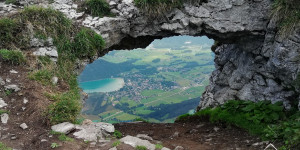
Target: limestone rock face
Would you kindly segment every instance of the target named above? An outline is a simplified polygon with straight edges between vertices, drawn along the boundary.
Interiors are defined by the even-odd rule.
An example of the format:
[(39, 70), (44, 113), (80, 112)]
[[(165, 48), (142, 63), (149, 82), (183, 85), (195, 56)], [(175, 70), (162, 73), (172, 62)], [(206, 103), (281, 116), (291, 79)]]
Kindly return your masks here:
[[(299, 103), (299, 89), (291, 90), (295, 79), (299, 73), (300, 65), (300, 30), (298, 29), (286, 39), (282, 39), (279, 35), (272, 31), (269, 24), (264, 41), (260, 44), (257, 45), (253, 44), (253, 47), (258, 47), (250, 51), (246, 51), (239, 46), (244, 44), (243, 43), (235, 44), (226, 44), (219, 46), (215, 52), (216, 56), (215, 61), (216, 65), (216, 69), (212, 74), (209, 85), (203, 95), (200, 103), (198, 109), (209, 107), (213, 107), (222, 104), (226, 101), (231, 99), (250, 100), (255, 102), (263, 100), (270, 100), (274, 103), (280, 101), (282, 101), (287, 109), (291, 108), (291, 103)], [(298, 105), (298, 109), (300, 109), (300, 105)]]
[[(258, 101), (265, 100), (270, 100), (274, 103), (278, 101), (283, 101), (286, 108), (290, 108), (291, 104), (290, 100), (299, 101), (299, 93), (292, 90), (291, 86), (300, 70), (300, 61), (299, 57), (300, 49), (300, 35), (299, 30), (296, 31), (286, 39), (281, 38), (277, 33), (275, 21), (270, 16), (272, 1), (268, 0), (247, 1), (243, 0), (209, 0), (204, 3), (185, 3), (182, 8), (176, 8), (160, 17), (149, 17), (141, 10), (137, 8), (132, 0), (108, 0), (112, 12), (116, 17), (106, 17), (102, 18), (89, 16), (83, 18), (79, 21), (82, 25), (93, 29), (105, 39), (108, 48), (128, 42), (127, 37), (131, 40), (147, 37), (154, 39), (158, 37), (166, 37), (174, 35), (189, 35), (194, 36), (205, 35), (214, 39), (224, 44), (215, 49), (215, 63), (216, 69), (212, 74), (209, 85), (203, 94), (198, 109), (219, 105), (231, 99)], [(65, 8), (72, 9), (71, 5), (73, 5), (71, 1), (60, 1), (59, 4), (70, 5)], [(137, 42), (137, 47), (147, 45), (141, 42)], [(61, 10), (63, 6), (53, 8)], [(152, 41), (142, 40), (149, 43)], [(64, 12), (69, 13), (73, 11)]]
[[(141, 10), (136, 7), (133, 0), (107, 0), (112, 12), (116, 17), (93, 17), (83, 12), (76, 12), (78, 6), (71, 0), (54, 0), (54, 3), (47, 5), (64, 13), (67, 17), (84, 26), (92, 29), (102, 36), (106, 42), (106, 49), (126, 49), (126, 45), (134, 45), (135, 48), (146, 46), (151, 43), (153, 39), (178, 35), (183, 35), (198, 36), (205, 35), (222, 43), (215, 51), (215, 62), (216, 70), (211, 74), (210, 82), (202, 96), (198, 109), (219, 105), (231, 99), (258, 101), (265, 100), (270, 100), (274, 103), (278, 101), (283, 101), (286, 108), (290, 108), (292, 103), (298, 103), (300, 100), (299, 89), (292, 90), (292, 85), (298, 74), (300, 69), (300, 28), (286, 38), (279, 36), (276, 26), (276, 21), (270, 17), (273, 0), (256, 0), (252, 1), (240, 0), (208, 0), (202, 3), (191, 3), (187, 2), (180, 8), (176, 8), (158, 17), (151, 17)], [(0, 8), (5, 8), (0, 14), (7, 12), (6, 9), (14, 8), (14, 6), (7, 6), (0, 2)], [(56, 57), (56, 53), (49, 53), (52, 57)], [(46, 51), (42, 51), (43, 55), (47, 55)], [(39, 41), (33, 41), (33, 43), (39, 44)]]

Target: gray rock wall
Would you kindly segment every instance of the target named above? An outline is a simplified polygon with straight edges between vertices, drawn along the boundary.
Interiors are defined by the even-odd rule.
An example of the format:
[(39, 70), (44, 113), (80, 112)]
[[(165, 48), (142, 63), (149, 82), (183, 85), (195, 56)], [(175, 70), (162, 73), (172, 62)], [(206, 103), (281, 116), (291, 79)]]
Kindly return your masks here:
[(144, 46), (151, 42), (151, 38), (166, 37), (176, 35), (185, 35), (198, 36), (205, 35), (223, 43), (215, 51), (216, 57), (215, 59), (216, 69), (212, 74), (209, 85), (203, 95), (200, 103), (198, 109), (219, 105), (230, 99), (235, 99), (256, 101), (265, 100), (271, 100), (272, 102), (283, 101), (287, 109), (292, 103), (299, 104), (299, 91), (296, 93), (291, 85), (299, 72), (300, 66), (300, 30), (296, 31), (286, 39), (281, 38), (277, 33), (276, 28), (275, 21), (270, 18), (272, 0), (207, 0), (207, 3), (191, 4), (186, 3), (182, 8), (173, 10), (159, 17), (148, 17), (134, 5), (133, 0), (108, 0), (111, 10), (116, 16), (102, 18), (89, 16), (83, 12), (75, 12), (78, 6), (71, 0), (54, 0), (54, 3), (48, 5), (64, 13), (70, 18), (84, 26), (91, 28), (101, 35), (106, 41), (108, 49), (126, 42), (128, 43), (128, 37), (131, 41), (136, 40), (142, 40), (136, 43), (135, 47)]

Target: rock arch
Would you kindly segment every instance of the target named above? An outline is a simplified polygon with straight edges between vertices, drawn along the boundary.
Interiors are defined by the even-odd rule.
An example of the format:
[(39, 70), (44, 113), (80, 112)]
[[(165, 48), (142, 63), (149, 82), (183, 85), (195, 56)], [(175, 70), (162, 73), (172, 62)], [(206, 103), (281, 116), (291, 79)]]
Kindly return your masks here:
[(272, 0), (208, 0), (204, 3), (194, 4), (185, 3), (182, 8), (176, 8), (160, 17), (156, 18), (149, 18), (138, 9), (134, 4), (133, 0), (108, 0), (111, 10), (117, 17), (94, 18), (90, 16), (84, 17), (67, 7), (63, 7), (60, 3), (72, 5), (72, 1), (68, 0), (61, 1), (56, 0), (53, 6), (66, 14), (71, 18), (75, 19), (83, 25), (94, 29), (97, 33), (101, 34), (106, 41), (107, 50), (116, 49), (130, 49), (140, 47), (145, 47), (151, 43), (154, 39), (178, 35), (183, 35), (198, 36), (205, 35), (222, 43), (215, 51), (216, 56), (215, 61), (216, 69), (212, 74), (209, 85), (203, 95), (200, 103), (198, 109), (221, 104), (230, 99), (235, 99), (256, 101), (265, 100), (271, 100), (272, 102), (283, 101), (286, 108), (299, 103), (299, 91), (293, 90), (291, 85), (298, 75), (300, 68), (300, 35), (300, 31), (296, 30), (292, 35), (285, 39), (280, 38), (277, 33), (275, 21), (270, 16)]

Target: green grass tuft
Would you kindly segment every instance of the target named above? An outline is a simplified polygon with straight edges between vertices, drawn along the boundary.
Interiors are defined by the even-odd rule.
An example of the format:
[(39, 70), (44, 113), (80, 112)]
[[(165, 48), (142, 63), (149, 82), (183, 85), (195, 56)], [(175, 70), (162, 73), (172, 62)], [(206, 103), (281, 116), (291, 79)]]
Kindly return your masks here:
[(24, 64), (26, 61), (25, 57), (21, 51), (15, 50), (11, 50), (1, 49), (0, 52), (0, 61), (8, 62), (9, 63), (15, 65)]
[(115, 147), (119, 146), (121, 143), (118, 139), (117, 141), (113, 142), (112, 146)]
[(5, 0), (5, 4), (17, 4), (17, 0)]
[(110, 10), (109, 5), (106, 0), (87, 0), (86, 2), (85, 0), (84, 6), (87, 8), (85, 8), (86, 13), (87, 13), (95, 17), (98, 17), (111, 16), (111, 14)]
[(51, 143), (51, 146), (50, 146), (52, 149), (57, 148), (60, 146), (56, 143)]
[(0, 150), (12, 150), (12, 148), (8, 147), (4, 144), (1, 142), (0, 143)]
[(73, 49), (74, 53), (77, 58), (91, 58), (96, 55), (98, 51), (102, 51), (104, 49), (105, 45), (105, 43), (101, 36), (96, 33), (92, 30), (87, 28), (82, 28), (79, 33), (75, 36), (73, 44)]
[(300, 23), (300, 1), (298, 0), (275, 0), (273, 6), (273, 18), (274, 16), (277, 20), (279, 24), (279, 33), (285, 38), (291, 34), (295, 29), (297, 27), (299, 27)]
[(81, 109), (77, 92), (71, 91), (58, 95), (58, 100), (54, 103), (49, 106), (47, 113), (49, 119), (52, 124), (58, 124), (58, 123), (70, 121), (71, 122), (75, 122), (79, 113)]
[(20, 23), (24, 24), (28, 24), (28, 26), (30, 26), (34, 32), (40, 35), (42, 35), (46, 37), (51, 37), (56, 38), (61, 37), (65, 37), (69, 36), (73, 29), (71, 20), (65, 17), (63, 13), (59, 11), (49, 8), (45, 8), (34, 6), (29, 6), (31, 7), (26, 7), (20, 14), (19, 12)]
[(155, 147), (155, 149), (159, 149), (159, 150), (163, 148), (163, 145), (159, 144), (156, 144)]
[(0, 115), (5, 114), (3, 113), (8, 113), (8, 111), (6, 110), (0, 109)]
[(122, 133), (120, 131), (116, 130), (115, 131), (113, 134), (113, 136), (115, 136), (117, 138), (121, 138), (122, 137)]
[(44, 85), (51, 85), (52, 83), (52, 77), (54, 76), (54, 72), (52, 70), (48, 69), (41, 69), (43, 70), (38, 70), (30, 73), (29, 78), (29, 79), (33, 80), (38, 81)]
[(134, 148), (137, 150), (147, 150), (147, 147), (143, 146), (139, 146), (139, 145)]
[(15, 43), (19, 43), (18, 41), (18, 37), (15, 36), (20, 32), (20, 26), (17, 22), (16, 20), (8, 18), (3, 18), (1, 19), (0, 20), (0, 39), (0, 48), (14, 48), (16, 47), (12, 44)]
[(64, 134), (60, 134), (58, 138), (60, 141), (74, 141), (74, 139), (69, 137), (68, 136)]

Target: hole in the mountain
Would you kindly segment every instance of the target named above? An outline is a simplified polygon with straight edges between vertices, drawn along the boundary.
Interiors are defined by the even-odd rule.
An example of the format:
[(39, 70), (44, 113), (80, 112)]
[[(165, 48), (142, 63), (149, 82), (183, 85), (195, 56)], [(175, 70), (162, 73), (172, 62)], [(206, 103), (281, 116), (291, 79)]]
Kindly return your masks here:
[(146, 49), (122, 50), (115, 50), (110, 52), (87, 66), (78, 79), (81, 88), (88, 94), (88, 98), (85, 102), (82, 112), (82, 116), (92, 120), (112, 123), (121, 122), (129, 122), (139, 118), (153, 122), (173, 122), (177, 116), (187, 113), (193, 113), (199, 102), (201, 96), (209, 82), (210, 73), (214, 70), (214, 54), (211, 50), (214, 41), (205, 37), (179, 36), (175, 36), (153, 41)]

